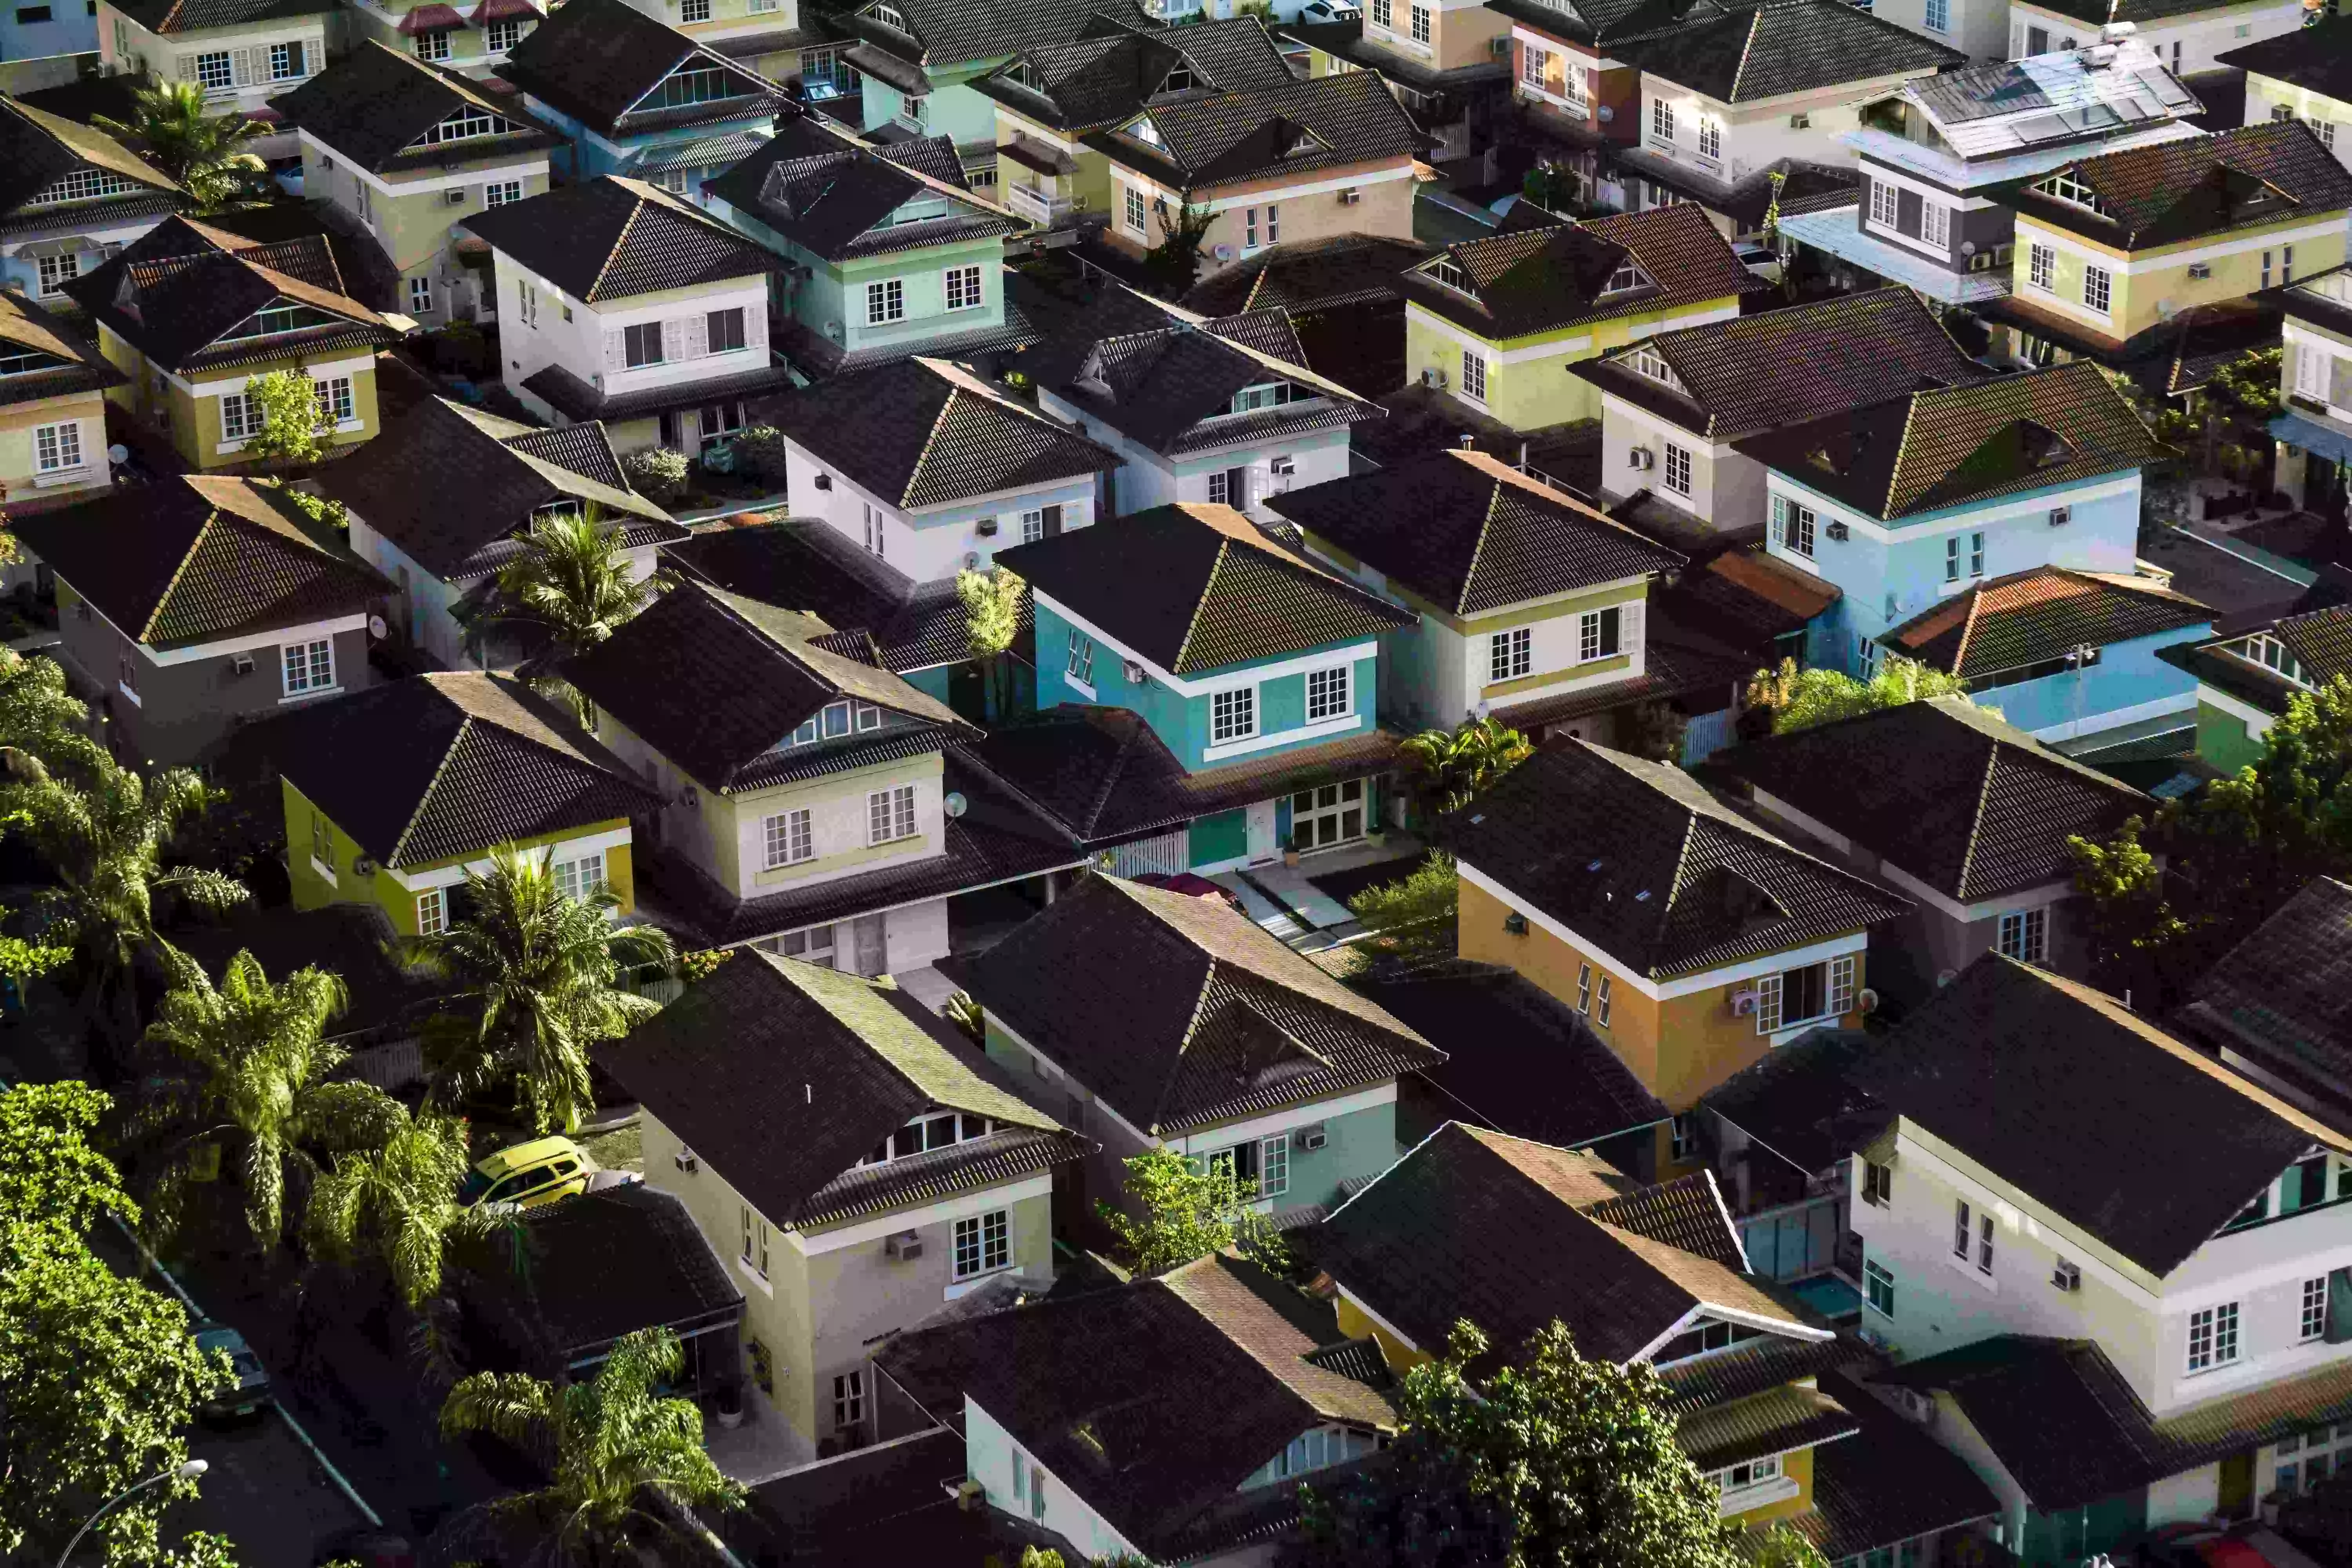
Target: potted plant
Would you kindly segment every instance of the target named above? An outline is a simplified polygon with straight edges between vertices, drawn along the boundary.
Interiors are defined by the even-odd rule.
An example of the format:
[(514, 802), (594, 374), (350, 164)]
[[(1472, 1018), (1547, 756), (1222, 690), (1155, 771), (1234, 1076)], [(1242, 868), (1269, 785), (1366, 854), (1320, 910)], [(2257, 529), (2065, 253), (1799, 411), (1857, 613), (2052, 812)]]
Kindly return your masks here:
[(742, 1386), (740, 1380), (729, 1379), (719, 1385), (715, 1392), (714, 1404), (717, 1417), (721, 1428), (733, 1429), (740, 1426), (745, 1417), (745, 1410)]
[(1294, 868), (1299, 866), (1301, 856), (1295, 838), (1292, 835), (1285, 834), (1279, 838), (1278, 844), (1285, 866)]
[(1388, 835), (1384, 826), (1376, 819), (1364, 832), (1364, 840), (1368, 847), (1378, 848), (1386, 847)]

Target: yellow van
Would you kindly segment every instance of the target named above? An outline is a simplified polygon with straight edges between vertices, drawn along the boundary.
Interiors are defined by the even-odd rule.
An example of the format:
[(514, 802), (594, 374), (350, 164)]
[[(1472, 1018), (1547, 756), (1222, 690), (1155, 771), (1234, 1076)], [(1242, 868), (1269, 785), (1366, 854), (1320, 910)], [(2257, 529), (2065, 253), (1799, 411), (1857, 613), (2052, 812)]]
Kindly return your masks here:
[(510, 1204), (527, 1209), (580, 1194), (598, 1169), (593, 1161), (569, 1138), (558, 1135), (530, 1141), (497, 1152), (479, 1162), (461, 1184), (458, 1202), (466, 1207), (482, 1204)]

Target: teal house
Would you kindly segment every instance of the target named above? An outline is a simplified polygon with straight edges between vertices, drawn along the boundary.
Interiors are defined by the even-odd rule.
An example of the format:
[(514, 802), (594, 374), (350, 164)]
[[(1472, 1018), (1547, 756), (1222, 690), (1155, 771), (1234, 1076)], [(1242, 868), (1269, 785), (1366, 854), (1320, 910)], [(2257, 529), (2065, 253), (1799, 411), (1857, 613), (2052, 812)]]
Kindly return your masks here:
[[(1378, 727), (1379, 635), (1416, 624), (1414, 616), (1284, 549), (1229, 506), (1178, 502), (997, 552), (995, 559), (1033, 588), (1037, 710), (1061, 741), (1010, 740), (982, 759), (1031, 798), (1047, 802), (1088, 847), (1116, 848), (1111, 864), (1127, 871), (1213, 871), (1346, 845), (1380, 827), (1383, 781), (1395, 763), (1395, 739)], [(1105, 773), (1090, 792), (1070, 751), (1081, 729), (1118, 740), (1101, 753)], [(1073, 803), (1099, 813), (1116, 802), (1118, 810), (1157, 815), (1157, 822), (1072, 820)]]

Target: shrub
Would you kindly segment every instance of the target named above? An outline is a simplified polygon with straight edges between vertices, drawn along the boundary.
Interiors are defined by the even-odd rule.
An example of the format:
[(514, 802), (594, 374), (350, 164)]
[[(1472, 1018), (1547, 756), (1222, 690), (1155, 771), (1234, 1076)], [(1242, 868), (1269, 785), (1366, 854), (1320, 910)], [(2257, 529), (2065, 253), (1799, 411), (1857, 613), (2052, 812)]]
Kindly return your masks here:
[(684, 455), (670, 448), (656, 447), (626, 455), (621, 464), (634, 489), (657, 504), (665, 504), (685, 490), (689, 463)]
[(746, 476), (761, 482), (781, 487), (785, 482), (786, 468), (785, 437), (772, 426), (760, 425), (746, 429), (735, 441), (739, 468)]

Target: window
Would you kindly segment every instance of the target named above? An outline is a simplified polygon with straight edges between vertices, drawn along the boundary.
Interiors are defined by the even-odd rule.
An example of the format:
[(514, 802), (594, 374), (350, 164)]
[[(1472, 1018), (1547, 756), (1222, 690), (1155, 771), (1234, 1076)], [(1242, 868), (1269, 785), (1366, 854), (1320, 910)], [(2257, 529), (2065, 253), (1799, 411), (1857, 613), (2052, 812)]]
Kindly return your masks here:
[(1583, 963), (1580, 965), (1577, 1010), (1580, 1015), (1589, 1016), (1591, 1009), (1591, 997), (1593, 971), (1591, 963)]
[(1681, 384), (1675, 372), (1654, 347), (1646, 343), (1633, 351), (1621, 362), (1639, 374), (1669, 386), (1679, 388)]
[(676, 70), (638, 106), (647, 110), (684, 107), (736, 96), (740, 89), (729, 71), (715, 67)]
[(1664, 444), (1664, 482), (1668, 489), (1685, 496), (1692, 494), (1692, 455), (1687, 449), (1668, 442)]
[(1816, 515), (1811, 510), (1777, 495), (1773, 499), (1773, 510), (1776, 521), (1775, 531), (1784, 548), (1793, 553), (1811, 560), (1815, 553)]
[(866, 550), (882, 559), (887, 555), (886, 514), (880, 507), (869, 502), (861, 503), (863, 518), (863, 541)]
[(1285, 1132), (1261, 1141), (1257, 1193), (1260, 1197), (1276, 1197), (1286, 1194), (1289, 1134)]
[(1490, 679), (1498, 682), (1526, 676), (1531, 669), (1531, 628), (1520, 627), (1494, 634), (1490, 639)]
[(256, 424), (248, 397), (244, 393), (224, 395), (219, 398), (224, 441), (242, 440), (251, 434)]
[(1700, 119), (1696, 125), (1697, 147), (1700, 156), (1710, 159), (1719, 159), (1721, 152), (1722, 127), (1719, 121)]
[(2086, 266), (2084, 271), (2084, 301), (2086, 307), (2104, 314), (2109, 310), (2111, 299), (2111, 274), (2104, 268)]
[(1675, 117), (1672, 102), (1661, 99), (1654, 100), (1651, 130), (1654, 137), (1670, 142), (1674, 139), (1675, 132)]
[(551, 867), (551, 877), (559, 892), (567, 899), (579, 900), (590, 898), (607, 886), (604, 870), (604, 858), (601, 850), (579, 856), (572, 859), (554, 861)]
[(835, 1425), (837, 1429), (853, 1427), (862, 1423), (865, 1412), (865, 1384), (863, 1368), (835, 1376), (834, 1380)]
[(1996, 1216), (1990, 1213), (1979, 1214), (1977, 1243), (1976, 1268), (1979, 1273), (1990, 1275), (1992, 1270), (1996, 1226)]
[(1874, 1311), (1891, 1320), (1895, 1315), (1895, 1280), (1890, 1271), (1874, 1260), (1866, 1260), (1864, 1269), (1867, 1305)]
[(1251, 384), (1234, 393), (1228, 412), (1238, 414), (1281, 406), (1296, 402), (1305, 402), (1310, 395), (1287, 381)]
[(321, 639), (286, 645), (281, 648), (284, 692), (290, 696), (332, 689), (335, 684), (331, 638)]
[(1985, 535), (1980, 531), (1970, 533), (1969, 537), (1969, 573), (1971, 577), (1981, 577), (1985, 571)]
[(493, 208), (523, 199), (522, 182), (513, 181), (489, 183), (485, 187), (485, 202), (487, 206)]
[(484, 30), (485, 48), (492, 54), (502, 53), (511, 49), (521, 38), (520, 19), (508, 18), (491, 21)]
[(804, 807), (763, 818), (764, 868), (772, 869), (814, 858), (812, 816)]
[(1756, 1014), (1758, 1034), (1769, 1034), (1851, 1010), (1855, 972), (1853, 954), (1830, 961), (1761, 977), (1756, 983), (1758, 996)]
[(1212, 740), (1215, 744), (1255, 736), (1257, 727), (1255, 687), (1244, 687), (1215, 693), (1213, 697)]
[(89, 168), (79, 168), (72, 171), (41, 190), (26, 205), (39, 205), (121, 194), (132, 188), (131, 183), (119, 175)]
[(1870, 183), (1871, 211), (1870, 217), (1872, 222), (1889, 227), (1896, 226), (1899, 205), (1898, 187), (1887, 181), (1873, 179)]
[(1307, 678), (1307, 718), (1309, 723), (1348, 716), (1352, 712), (1351, 689), (1351, 665), (1342, 664), (1326, 668), (1308, 671)]
[(1462, 385), (1465, 397), (1473, 401), (1484, 401), (1486, 395), (1486, 370), (1484, 356), (1465, 349), (1462, 356)]
[(1616, 605), (1602, 610), (1584, 613), (1579, 616), (1579, 662), (1588, 662), (1617, 656), (1622, 650), (1622, 609)]
[(1926, 0), (1924, 18), (1924, 26), (1930, 31), (1939, 33), (1948, 33), (1949, 29), (1949, 12), (1948, 0)]
[(1960, 576), (1960, 541), (1958, 535), (1952, 535), (1947, 541), (1946, 582), (1957, 582)]
[(1258, 247), (1258, 209), (1253, 206), (1244, 210), (1244, 249)]
[(1969, 1255), (1974, 1233), (1971, 1206), (1965, 1199), (1957, 1203), (1953, 1249), (1954, 1257), (1965, 1258)]
[(1523, 46), (1521, 57), (1521, 79), (1524, 85), (1540, 90), (1545, 88), (1546, 65), (1550, 57), (1549, 52), (1531, 46)]
[(1998, 929), (1998, 951), (2003, 955), (2029, 964), (2042, 965), (2047, 963), (2047, 909), (2032, 909), (2005, 914), (2000, 917)]
[(2292, 283), (2294, 275), (2294, 248), (2291, 244), (2282, 247), (2281, 258), (2282, 274), (2281, 279), (2282, 285)]
[(901, 785), (867, 795), (869, 846), (913, 838), (917, 832), (914, 786)]
[(905, 319), (904, 280), (893, 279), (884, 281), (868, 283), (866, 287), (866, 319), (869, 326), (898, 321)]
[(1892, 1166), (1864, 1160), (1864, 1177), (1863, 1193), (1864, 1201), (1875, 1206), (1891, 1206)]
[(1245, 508), (1248, 502), (1247, 468), (1237, 468), (1213, 471), (1207, 478), (1207, 498), (1211, 503), (1233, 506), (1237, 509)]
[(2301, 1288), (2299, 1341), (2306, 1343), (2323, 1338), (2326, 1330), (2328, 1279), (2324, 1276), (2305, 1280)]
[(1266, 242), (1269, 246), (1279, 244), (1279, 205), (1269, 203), (1265, 209), (1266, 226)]
[(407, 301), (410, 313), (427, 313), (434, 310), (434, 293), (432, 279), (428, 276), (418, 276), (407, 279)]
[(680, 10), (680, 19), (683, 24), (693, 24), (710, 21), (712, 13), (711, 0), (681, 0)]
[(234, 85), (232, 57), (227, 50), (197, 55), (194, 63), (197, 82), (208, 91), (227, 90)]
[(45, 297), (62, 294), (62, 284), (79, 276), (79, 253), (68, 253), (63, 255), (40, 257), (37, 260), (39, 293)]
[(982, 285), (982, 269), (978, 265), (947, 269), (945, 273), (945, 292), (946, 309), (951, 311), (979, 308), (983, 302)]
[(1727, 1495), (1766, 1484), (1779, 1479), (1781, 1473), (1780, 1457), (1774, 1454), (1746, 1462), (1709, 1475), (1721, 1493)]
[(1137, 236), (1148, 236), (1148, 216), (1145, 199), (1140, 191), (1131, 186), (1124, 188), (1124, 219), (1126, 227)]
[(2051, 247), (2033, 243), (2029, 249), (2029, 282), (2033, 288), (2046, 291), (2053, 290), (2054, 272), (2054, 252)]
[(953, 1277), (960, 1280), (1009, 1266), (1009, 1211), (998, 1210), (957, 1221), (954, 1234)]
[(1096, 645), (1091, 638), (1073, 628), (1068, 633), (1066, 673), (1073, 679), (1088, 686), (1092, 685), (1092, 666)]
[(1392, 0), (1371, 0), (1372, 22), (1382, 29), (1393, 29)]
[(348, 376), (338, 376), (313, 382), (313, 390), (324, 425), (338, 425), (355, 419), (355, 406), (352, 379)]
[(1948, 248), (1950, 209), (1938, 203), (1927, 201), (1923, 203), (1921, 217), (1921, 239), (1941, 250)]
[(745, 310), (738, 307), (707, 313), (705, 325), (706, 353), (714, 354), (742, 350), (748, 342)]
[(634, 368), (662, 363), (664, 357), (662, 324), (658, 322), (648, 322), (624, 327), (625, 363), (627, 367)]
[(1429, 7), (1416, 5), (1412, 7), (1411, 21), (1411, 36), (1413, 42), (1425, 45), (1431, 42), (1432, 33), (1431, 12)]
[(285, 80), (305, 76), (305, 47), (299, 40), (271, 44), (268, 52), (270, 76), (273, 80)]
[(449, 33), (445, 30), (419, 32), (412, 37), (412, 51), (417, 58), (429, 61), (442, 61), (450, 58), (451, 47)]
[(420, 936), (442, 935), (448, 928), (446, 889), (432, 889), (418, 895), (416, 902), (417, 928)]
[(16, 9), (16, 23), (21, 26), (47, 23), (53, 19), (53, 7), (45, 5), (21, 6)]
[[(1669, 1148), (1671, 1160), (1680, 1162), (1695, 1159), (1701, 1152), (1698, 1134), (1699, 1118), (1695, 1111), (1671, 1116), (1669, 1122)], [(1700, 1349), (1726, 1348), (1732, 1340), (1749, 1337), (1750, 1331), (1735, 1331), (1726, 1324), (1710, 1324), (1699, 1331)], [(1723, 1331), (1720, 1343), (1716, 1342), (1718, 1330)]]
[(2186, 1370), (2193, 1373), (2236, 1363), (2239, 1352), (2239, 1304), (2232, 1301), (2190, 1313)]
[(2264, 633), (2250, 637), (2238, 645), (2235, 650), (2249, 661), (2262, 665), (2290, 681), (2303, 685), (2311, 684), (2296, 658), (2275, 637)]
[(1610, 1025), (1612, 1002), (1612, 978), (1604, 973), (1600, 979), (1596, 1008), (1593, 1016), (1596, 1025), (1604, 1027)]
[(311, 859), (322, 868), (332, 866), (332, 835), (331, 826), (323, 815), (314, 811), (311, 819)]
[(35, 427), (37, 467), (39, 473), (61, 472), (80, 468), (83, 460), (79, 422), (68, 422)]

